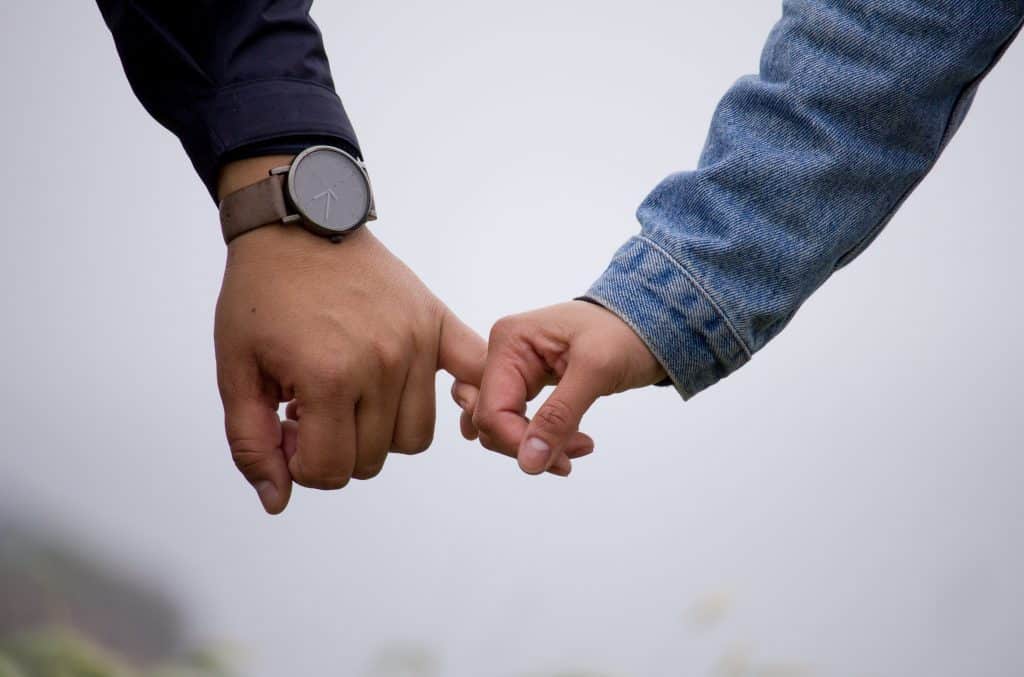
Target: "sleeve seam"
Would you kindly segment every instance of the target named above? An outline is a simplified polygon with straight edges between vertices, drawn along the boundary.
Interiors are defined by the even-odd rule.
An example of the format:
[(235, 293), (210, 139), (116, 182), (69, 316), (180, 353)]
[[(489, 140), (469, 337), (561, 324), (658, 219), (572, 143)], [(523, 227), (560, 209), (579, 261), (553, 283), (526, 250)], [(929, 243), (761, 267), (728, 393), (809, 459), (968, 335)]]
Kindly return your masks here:
[(671, 255), (661, 246), (645, 235), (641, 234), (636, 237), (650, 246), (671, 262), (686, 278), (690, 283), (708, 302), (717, 313), (721, 316), (733, 337), (743, 350), (748, 360), (752, 358), (753, 354), (747, 344), (740, 335), (731, 319), (723, 310), (721, 306), (716, 300), (697, 280), (684, 264)]
[(260, 85), (277, 82), (286, 82), (314, 87), (322, 90), (339, 99), (336, 89), (325, 84), (310, 80), (306, 80), (301, 78), (283, 76), (281, 77), (259, 78), (240, 80), (223, 84), (224, 85), (210, 89), (214, 99), (222, 94), (229, 93), (235, 90), (254, 85)]
[(309, 131), (294, 133), (284, 133), (276, 132), (258, 135), (239, 143), (225, 144), (218, 138), (220, 143), (219, 154), (222, 155), (243, 149), (251, 145), (264, 143), (270, 141), (280, 140), (284, 141), (288, 139), (311, 137), (336, 138), (342, 139), (355, 150), (359, 149), (353, 140), (338, 132), (324, 128), (309, 128)]

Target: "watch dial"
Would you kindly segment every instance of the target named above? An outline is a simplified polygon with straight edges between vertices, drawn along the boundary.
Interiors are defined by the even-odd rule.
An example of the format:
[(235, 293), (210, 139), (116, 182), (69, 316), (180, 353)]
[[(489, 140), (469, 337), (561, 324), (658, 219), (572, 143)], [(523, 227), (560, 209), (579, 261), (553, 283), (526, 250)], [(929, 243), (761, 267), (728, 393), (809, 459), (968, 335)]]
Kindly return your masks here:
[(326, 148), (314, 150), (302, 157), (292, 168), (289, 182), (294, 203), (300, 213), (307, 221), (331, 231), (342, 232), (358, 226), (365, 220), (369, 207), (369, 190), (362, 171), (349, 156), (337, 150)]

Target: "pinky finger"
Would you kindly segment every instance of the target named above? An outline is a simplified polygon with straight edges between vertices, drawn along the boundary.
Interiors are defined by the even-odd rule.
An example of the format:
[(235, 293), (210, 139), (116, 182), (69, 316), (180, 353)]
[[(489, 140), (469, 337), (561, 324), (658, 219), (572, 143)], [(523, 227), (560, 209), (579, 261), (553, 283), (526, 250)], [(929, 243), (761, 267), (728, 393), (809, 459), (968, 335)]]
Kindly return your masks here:
[(548, 472), (557, 476), (566, 477), (572, 472), (572, 460), (582, 458), (594, 452), (594, 441), (588, 435), (577, 432), (573, 436), (562, 455), (554, 462)]
[(463, 437), (469, 441), (473, 441), (477, 439), (479, 435), (479, 431), (473, 422), (473, 409), (462, 410), (460, 418), (460, 430)]

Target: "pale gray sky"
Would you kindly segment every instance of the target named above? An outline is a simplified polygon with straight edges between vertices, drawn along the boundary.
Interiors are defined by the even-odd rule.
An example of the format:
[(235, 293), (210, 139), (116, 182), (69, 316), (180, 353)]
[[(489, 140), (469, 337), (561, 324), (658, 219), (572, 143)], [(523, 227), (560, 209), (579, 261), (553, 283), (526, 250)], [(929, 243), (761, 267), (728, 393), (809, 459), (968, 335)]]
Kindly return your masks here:
[[(267, 518), (227, 457), (215, 384), (211, 329), (224, 252), (213, 207), (174, 139), (150, 120), (132, 96), (98, 12), (91, 2), (4, 2), (0, 14), (5, 159), (0, 176), (8, 224), (0, 254), (0, 363), (4, 376), (0, 506), (65, 526), (96, 552), (152, 572), (180, 592), (200, 637), (225, 639), (247, 647), (252, 675), (362, 675), (377, 650), (395, 643), (427, 644), (443, 656), (444, 676), (518, 676), (580, 665), (623, 676), (709, 675), (718, 657), (747, 647), (757, 661), (803, 664), (834, 677), (999, 677), (1024, 673), (1024, 621), (1021, 379), (1021, 183), (1024, 48), (1015, 45), (981, 90), (974, 111), (938, 166), (871, 249), (818, 292), (784, 333), (741, 371), (686, 405), (669, 389), (650, 389), (601, 402), (585, 421), (598, 446), (568, 480), (525, 477), (511, 462), (462, 441), (443, 377), (436, 446), (422, 457), (391, 459), (380, 478), (330, 495), (299, 491), (283, 518)], [(338, 83), (371, 167), (381, 219), (373, 230), (481, 333), (503, 314), (564, 300), (585, 290), (620, 243), (636, 230), (634, 208), (663, 175), (694, 166), (716, 101), (738, 76), (756, 70), (761, 44), (780, 12), (776, 1), (507, 3), (445, 2), (319, 2), (316, 7)], [(718, 626), (695, 633), (686, 610), (709, 594), (728, 594), (730, 609)]]

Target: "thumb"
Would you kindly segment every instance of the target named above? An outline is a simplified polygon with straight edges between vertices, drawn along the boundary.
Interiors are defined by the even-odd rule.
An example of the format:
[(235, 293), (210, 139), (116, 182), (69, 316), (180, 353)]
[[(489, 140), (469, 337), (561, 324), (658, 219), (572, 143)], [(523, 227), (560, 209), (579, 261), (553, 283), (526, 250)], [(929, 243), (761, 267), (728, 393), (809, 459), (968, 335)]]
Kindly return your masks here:
[(283, 448), (283, 436), (281, 423), (278, 417), (276, 404), (261, 393), (250, 395), (222, 392), (227, 437), (235, 465), (257, 492), (264, 509), (270, 514), (278, 514), (284, 510), (290, 498), (292, 483)]
[(576, 434), (584, 414), (602, 393), (600, 385), (592, 377), (591, 372), (570, 362), (563, 376), (553, 392), (536, 413), (529, 424), (518, 451), (519, 466), (527, 473), (538, 474), (549, 469), (553, 461), (563, 455)]
[(481, 384), (487, 353), (487, 345), (483, 338), (464, 323), (450, 310), (446, 310), (441, 322), (438, 359), (438, 367), (445, 370), (461, 382), (477, 386)]

